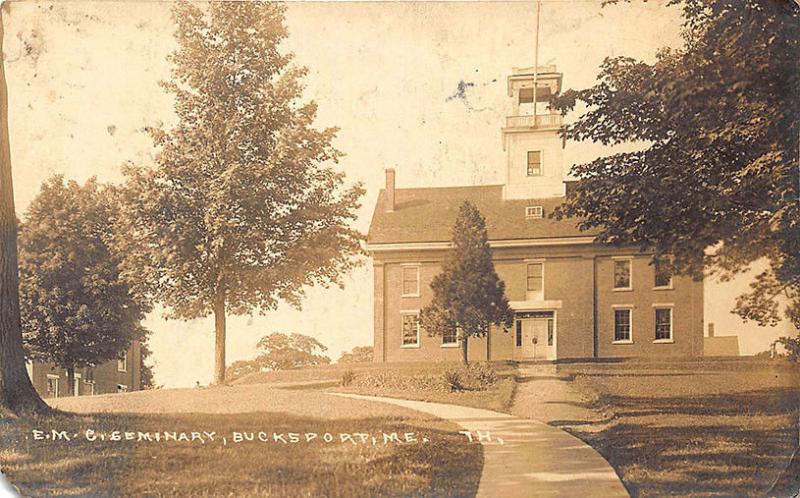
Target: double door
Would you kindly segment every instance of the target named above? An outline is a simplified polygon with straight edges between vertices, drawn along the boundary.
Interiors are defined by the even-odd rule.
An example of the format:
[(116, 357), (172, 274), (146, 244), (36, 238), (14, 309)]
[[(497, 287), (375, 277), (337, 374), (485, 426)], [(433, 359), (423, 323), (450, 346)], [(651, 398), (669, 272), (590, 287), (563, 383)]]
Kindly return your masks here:
[(521, 343), (522, 355), (523, 359), (548, 360), (555, 359), (555, 338), (554, 317), (521, 318), (522, 345)]

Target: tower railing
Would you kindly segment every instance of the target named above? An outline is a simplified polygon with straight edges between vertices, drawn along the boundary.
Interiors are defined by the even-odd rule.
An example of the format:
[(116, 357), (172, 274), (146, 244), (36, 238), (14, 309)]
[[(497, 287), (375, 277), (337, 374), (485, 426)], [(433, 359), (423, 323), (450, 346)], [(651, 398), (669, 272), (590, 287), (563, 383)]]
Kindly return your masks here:
[(560, 114), (546, 114), (542, 115), (538, 115), (506, 116), (506, 128), (521, 128), (525, 127), (532, 128), (557, 128), (562, 125), (563, 119)]

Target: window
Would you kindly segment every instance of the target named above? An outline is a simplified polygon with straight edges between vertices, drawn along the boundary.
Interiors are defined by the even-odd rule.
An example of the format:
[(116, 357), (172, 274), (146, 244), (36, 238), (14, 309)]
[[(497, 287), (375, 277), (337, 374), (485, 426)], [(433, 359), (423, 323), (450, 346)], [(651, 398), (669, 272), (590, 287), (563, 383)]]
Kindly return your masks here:
[(59, 379), (57, 375), (53, 375), (47, 374), (47, 381), (46, 390), (47, 388), (46, 396), (49, 398), (58, 398), (59, 388), (58, 390)]
[(669, 267), (668, 263), (664, 261), (656, 260), (654, 263), (655, 278), (654, 279), (654, 288), (672, 288), (672, 279), (671, 270)]
[(127, 370), (127, 351), (122, 353), (122, 354), (118, 359), (117, 367), (119, 372), (126, 372)]
[(516, 347), (521, 347), (522, 345), (522, 321), (517, 319), (516, 324)]
[(458, 342), (458, 328), (450, 329), (443, 333), (442, 338), (442, 345), (447, 346), (456, 345)]
[(73, 396), (77, 396), (76, 397), (81, 395), (81, 391), (80, 387), (82, 378), (81, 374), (74, 374), (73, 385)]
[(542, 173), (541, 155), (541, 151), (529, 151), (527, 154), (527, 176), (540, 176)]
[[(519, 104), (526, 104), (533, 103), (534, 99), (534, 90), (532, 86), (528, 88), (520, 88), (519, 93)], [(551, 90), (549, 86), (538, 86), (536, 93), (537, 98), (536, 100), (540, 102), (549, 100), (551, 94)]]
[(419, 325), (418, 312), (407, 312), (402, 314), (402, 347), (415, 347), (419, 346)]
[(631, 317), (632, 309), (614, 309), (614, 342), (632, 342), (631, 327)]
[(543, 210), (542, 206), (527, 206), (525, 209), (525, 214), (526, 218), (535, 218), (539, 219), (543, 218)]
[(616, 259), (614, 262), (614, 289), (619, 290), (630, 290), (632, 287), (632, 280), (631, 271), (632, 259)]
[(543, 292), (543, 263), (529, 263), (527, 266), (527, 290), (533, 292)]
[(402, 274), (402, 296), (410, 296), (414, 297), (419, 296), (419, 266), (409, 266), (401, 266)]
[(655, 341), (672, 341), (672, 308), (655, 308)]
[(554, 320), (552, 319), (548, 319), (547, 322), (547, 345), (549, 346), (553, 346), (554, 344)]
[(95, 382), (91, 380), (85, 380), (84, 382), (87, 387), (89, 396), (90, 395), (94, 395), (95, 393)]
[(534, 90), (531, 86), (531, 88), (520, 88), (519, 93), (519, 104), (528, 103), (533, 103), (534, 99)]

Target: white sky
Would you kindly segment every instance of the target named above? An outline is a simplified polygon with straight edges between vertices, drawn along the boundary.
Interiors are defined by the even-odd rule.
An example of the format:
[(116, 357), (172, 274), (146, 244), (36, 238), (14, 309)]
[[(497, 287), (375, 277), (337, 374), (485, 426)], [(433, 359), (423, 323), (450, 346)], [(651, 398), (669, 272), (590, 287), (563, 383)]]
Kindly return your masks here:
[[(386, 166), (396, 167), (398, 187), (461, 185), (499, 182), (503, 158), (499, 129), (510, 104), (506, 95), (506, 79), (512, 67), (533, 65), (534, 2), (410, 3), (307, 3), (291, 3), (286, 17), (290, 36), (285, 48), (296, 53), (296, 63), (309, 67), (306, 96), (319, 104), (318, 126), (340, 126), (336, 145), (347, 154), (341, 164), (351, 181), (363, 181), (367, 189), (357, 226), (365, 233)], [(81, 181), (95, 174), (101, 181), (119, 181), (123, 161), (150, 162), (153, 148), (142, 127), (172, 118), (171, 100), (156, 84), (170, 75), (165, 56), (174, 49), (169, 2), (13, 2), (4, 20), (12, 156), (18, 213), (22, 214), (44, 178), (56, 173)], [(600, 9), (600, 1), (544, 1), (541, 15), (540, 64), (555, 63), (564, 74), (564, 88), (583, 88), (593, 83), (600, 62), (607, 56), (626, 55), (651, 61), (658, 47), (679, 44), (679, 12), (658, 2)], [(328, 346), (334, 361), (345, 350), (372, 343), (372, 274), (368, 265), (347, 277), (345, 289), (311, 289), (301, 312), (285, 306), (262, 317), (228, 317), (228, 362), (252, 357), (257, 339), (276, 330), (312, 335)], [(171, 387), (210, 382), (213, 362), (213, 321), (163, 321), (156, 312), (145, 323), (154, 333), (151, 343), (154, 354), (156, 382)], [(565, 153), (568, 163), (582, 162), (604, 152), (592, 144), (569, 144)], [(776, 333), (749, 333), (741, 339), (743, 352), (763, 351)], [(469, 84), (465, 99), (450, 99), (461, 81)], [(717, 324), (717, 335), (726, 334), (726, 328)]]

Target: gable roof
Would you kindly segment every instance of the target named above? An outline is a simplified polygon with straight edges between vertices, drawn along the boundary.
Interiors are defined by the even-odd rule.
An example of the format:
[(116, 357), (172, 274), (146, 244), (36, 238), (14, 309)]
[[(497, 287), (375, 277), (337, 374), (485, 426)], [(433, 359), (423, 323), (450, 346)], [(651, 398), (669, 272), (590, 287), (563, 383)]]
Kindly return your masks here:
[[(408, 188), (395, 190), (395, 210), (391, 212), (386, 211), (387, 200), (385, 189), (380, 191), (367, 238), (368, 244), (447, 242), (452, 239), (452, 231), (460, 205), (467, 199), (475, 204), (486, 220), (487, 231), (490, 240), (507, 240), (582, 237), (595, 235), (597, 231), (579, 231), (576, 219), (557, 220), (548, 218), (555, 208), (563, 202), (564, 197), (514, 200), (502, 200), (503, 185), (433, 188)], [(529, 206), (542, 206), (544, 217), (540, 219), (526, 218), (524, 209)]]

